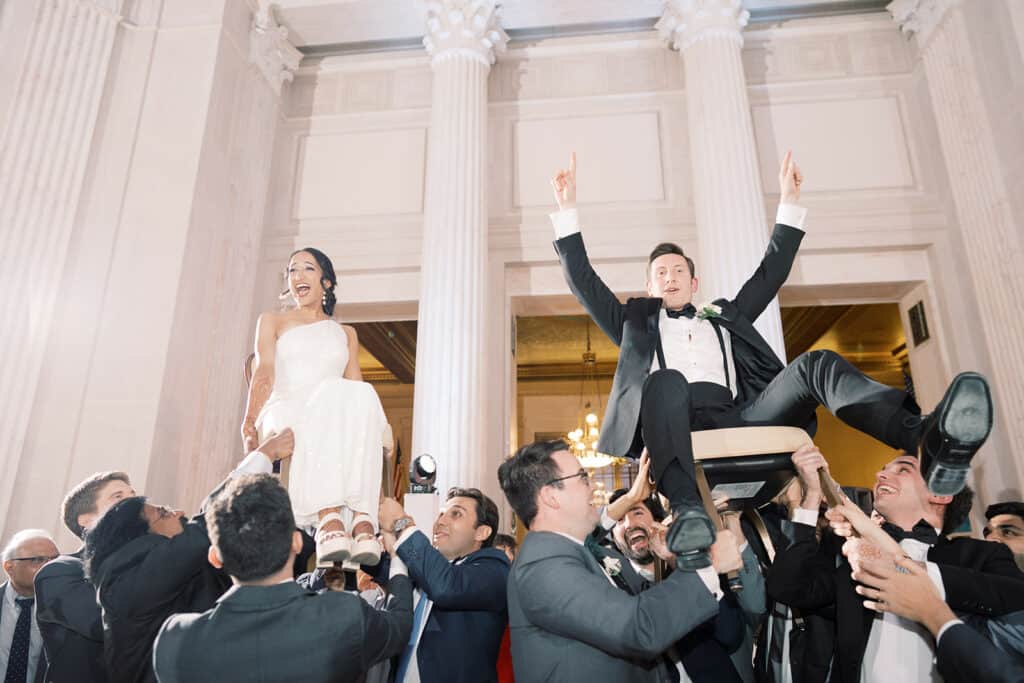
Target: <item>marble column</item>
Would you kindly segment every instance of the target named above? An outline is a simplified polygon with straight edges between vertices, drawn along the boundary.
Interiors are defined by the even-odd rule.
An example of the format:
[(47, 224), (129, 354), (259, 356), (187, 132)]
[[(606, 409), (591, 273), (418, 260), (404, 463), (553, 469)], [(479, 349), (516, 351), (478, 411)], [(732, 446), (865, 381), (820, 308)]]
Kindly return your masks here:
[[(685, 72), (688, 127), (700, 258), (695, 259), (700, 286), (696, 299), (701, 302), (721, 297), (732, 298), (754, 271), (763, 256), (769, 233), (748, 96), (741, 55), (743, 42), (742, 31), (749, 17), (740, 0), (668, 0), (664, 13), (657, 26), (662, 38), (681, 54)], [(776, 298), (754, 324), (784, 361), (785, 354), (778, 303)]]
[(122, 0), (52, 0), (35, 4), (34, 16), (25, 27), (30, 34), (25, 42), (24, 65), (17, 81), (8, 85), (15, 90), (0, 136), (0, 269), (5, 275), (5, 293), (0, 311), (0, 387), (0, 444), (0, 468), (5, 474), (0, 480), (0, 528), (7, 516), (50, 331), (62, 297), (60, 287), (95, 126), (120, 19)]
[(487, 77), (496, 55), (508, 41), (499, 24), (499, 13), (494, 0), (445, 0), (427, 3), (427, 31), (423, 42), (431, 58), (433, 74), (432, 110), (427, 171), (413, 422), (413, 456), (428, 452), (438, 460), (438, 487), (443, 493), (450, 485), (477, 486), (495, 473), (484, 471), (482, 454), (486, 409), (483, 402), (486, 339), (487, 265)]
[(998, 142), (991, 127), (972, 42), (964, 14), (966, 7), (958, 0), (895, 0), (887, 8), (905, 33), (914, 35), (927, 81), (962, 237), (965, 272), (955, 274), (959, 278), (968, 277), (973, 283), (981, 326), (980, 335), (990, 360), (991, 376), (997, 407), (997, 428), (1007, 436), (1009, 450), (987, 464), (998, 470), (984, 476), (990, 490), (978, 492), (983, 496), (997, 496), (1006, 488), (1024, 488), (1024, 478), (1017, 463), (1024, 450), (1024, 348), (1019, 341), (1024, 337), (1024, 318), (1021, 314), (1024, 297), (1024, 243), (1020, 226), (1015, 224), (1012, 202), (999, 161)]

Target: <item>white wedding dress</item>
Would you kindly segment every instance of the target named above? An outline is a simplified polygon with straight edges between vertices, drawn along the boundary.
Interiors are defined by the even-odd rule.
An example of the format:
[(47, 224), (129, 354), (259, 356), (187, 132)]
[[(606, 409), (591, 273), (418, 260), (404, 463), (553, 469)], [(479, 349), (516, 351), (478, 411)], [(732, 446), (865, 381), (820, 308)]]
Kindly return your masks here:
[(376, 517), (381, 486), (383, 437), (387, 422), (378, 395), (369, 383), (344, 379), (343, 374), (349, 359), (348, 336), (335, 320), (323, 320), (287, 329), (277, 340), (275, 356), (275, 378), (273, 390), (255, 422), (261, 438), (290, 426), (296, 436), (289, 473), (288, 488), (297, 525), (306, 528), (316, 527), (319, 509), (343, 507)]

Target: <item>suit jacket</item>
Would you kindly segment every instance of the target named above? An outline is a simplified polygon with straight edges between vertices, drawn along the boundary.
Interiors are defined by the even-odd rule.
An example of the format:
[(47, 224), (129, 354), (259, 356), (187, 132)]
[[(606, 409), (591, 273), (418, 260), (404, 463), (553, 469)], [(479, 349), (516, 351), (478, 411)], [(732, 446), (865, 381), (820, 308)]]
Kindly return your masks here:
[(81, 550), (70, 555), (63, 555), (43, 566), (35, 576), (36, 618), (43, 640), (43, 646), (47, 663), (45, 679), (46, 683), (105, 683), (109, 680), (103, 655), (103, 625), (94, 585), (85, 577)]
[[(768, 594), (776, 600), (800, 609), (816, 609), (835, 604), (837, 628), (835, 659), (832, 679), (840, 682), (857, 683), (875, 613), (863, 607), (863, 597), (855, 592), (850, 566), (844, 558), (836, 568), (835, 557), (824, 557), (819, 553), (813, 526), (796, 524), (794, 544), (778, 555), (767, 579)], [(1021, 610), (1024, 606), (1024, 576), (1017, 567), (1008, 548), (1000, 544), (965, 538), (948, 539), (941, 536), (928, 553), (928, 560), (938, 565), (943, 581), (947, 602), (954, 611), (993, 617)]]
[[(34, 683), (43, 683), (46, 669), (46, 659), (44, 650), (40, 650), (40, 652), (35, 672)], [(9, 587), (9, 581), (0, 584), (0, 601), (4, 599), (5, 592)], [(6, 662), (3, 662), (4, 666), (0, 666), (0, 672), (6, 672)], [(2, 610), (0, 610), (0, 618), (2, 618)]]
[(199, 515), (184, 525), (184, 533), (171, 538), (150, 533), (129, 542), (109, 556), (100, 566), (92, 578), (102, 610), (106, 663), (111, 679), (120, 683), (156, 680), (152, 666), (153, 642), (163, 622), (172, 614), (184, 612), (202, 612), (213, 606), (229, 585), (227, 577), (208, 563), (207, 556), (210, 544), (203, 515)]
[(516, 680), (591, 683), (604, 680), (625, 683), (658, 681), (660, 655), (683, 636), (718, 614), (718, 603), (694, 572), (677, 572), (638, 595), (631, 595), (612, 584), (592, 554), (581, 544), (554, 532), (532, 531), (525, 538), (509, 577), (508, 600), (514, 669)]
[[(460, 564), (453, 564), (432, 546), (424, 533), (417, 529), (398, 547), (397, 554), (407, 567), (414, 585), (434, 602), (419, 639), (417, 659), (420, 680), (426, 683), (488, 683), (497, 681), (496, 664), (502, 638), (508, 622), (506, 596), (509, 562), (504, 552), (494, 548), (483, 548), (469, 555)], [(389, 562), (384, 560), (373, 572), (379, 585), (391, 584), (386, 578)]]
[(965, 624), (957, 624), (944, 631), (936, 649), (937, 666), (945, 683), (1019, 683), (1024, 680), (1024, 664), (1000, 650), (969, 626)]
[(161, 683), (219, 683), (259, 681), (303, 681), (309, 683), (358, 680), (373, 664), (402, 652), (408, 642), (412, 625), (412, 590), (408, 577), (396, 576), (390, 583), (391, 594), (387, 610), (375, 610), (357, 595), (328, 591), (316, 594), (291, 582), (268, 586), (235, 586), (219, 599), (215, 607), (200, 614), (174, 614), (167, 619), (156, 638), (153, 660), (157, 678)]
[[(631, 298), (623, 305), (592, 269), (580, 232), (558, 239), (554, 244), (570, 289), (594, 321), (620, 349), (618, 361), (597, 450), (617, 456), (639, 453), (641, 445), (636, 439), (642, 389), (651, 368), (660, 337), (659, 318), (662, 302), (660, 298)], [(710, 319), (711, 324), (729, 331), (736, 374), (737, 403), (741, 405), (755, 398), (785, 366), (752, 324), (776, 295), (788, 276), (804, 233), (795, 227), (776, 224), (761, 264), (733, 300), (719, 299), (713, 303), (721, 307), (721, 315)], [(815, 424), (812, 420), (806, 427), (813, 434)]]

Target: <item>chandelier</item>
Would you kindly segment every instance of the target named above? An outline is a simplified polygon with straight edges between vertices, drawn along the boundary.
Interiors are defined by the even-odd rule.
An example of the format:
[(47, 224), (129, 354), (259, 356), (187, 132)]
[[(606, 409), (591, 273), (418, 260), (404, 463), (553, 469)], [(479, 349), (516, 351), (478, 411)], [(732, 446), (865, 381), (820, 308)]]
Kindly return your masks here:
[(602, 412), (600, 388), (598, 384), (596, 369), (596, 354), (591, 351), (590, 320), (586, 324), (586, 350), (583, 355), (583, 372), (581, 377), (579, 407), (575, 428), (567, 434), (571, 450), (585, 469), (591, 470), (603, 468), (613, 464), (619, 464), (625, 460), (597, 451), (600, 434), (600, 426), (598, 413)]

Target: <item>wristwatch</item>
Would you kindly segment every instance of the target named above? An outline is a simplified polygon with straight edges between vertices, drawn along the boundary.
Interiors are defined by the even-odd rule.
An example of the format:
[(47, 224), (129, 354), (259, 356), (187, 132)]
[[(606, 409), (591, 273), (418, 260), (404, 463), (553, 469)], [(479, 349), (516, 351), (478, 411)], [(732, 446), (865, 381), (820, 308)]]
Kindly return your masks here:
[(392, 533), (396, 536), (400, 535), (407, 527), (415, 525), (415, 520), (411, 517), (408, 516), (397, 519), (395, 522), (392, 529)]

